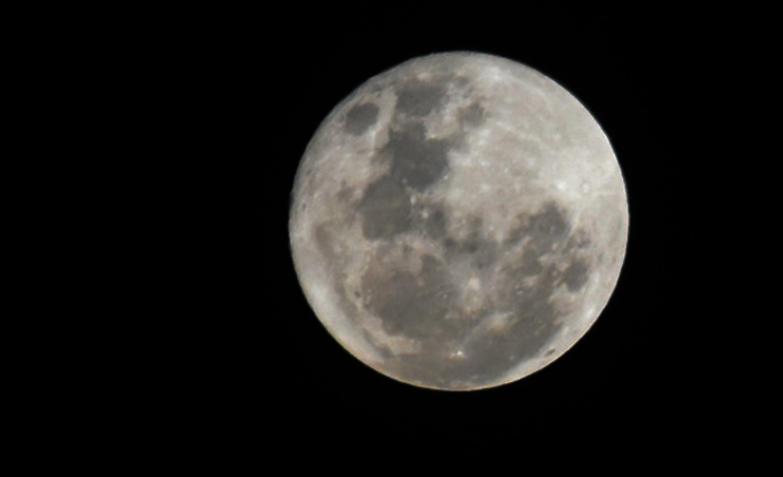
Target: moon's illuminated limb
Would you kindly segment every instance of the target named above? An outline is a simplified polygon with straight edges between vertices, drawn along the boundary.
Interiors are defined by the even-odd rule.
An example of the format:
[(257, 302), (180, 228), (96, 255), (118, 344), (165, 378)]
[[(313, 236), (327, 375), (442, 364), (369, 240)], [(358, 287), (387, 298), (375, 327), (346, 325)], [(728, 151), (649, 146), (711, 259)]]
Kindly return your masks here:
[(297, 173), (289, 227), (295, 267), (307, 299), (324, 326), (348, 351), (376, 370), (398, 380), (423, 387), (452, 390), (481, 389), (521, 379), (558, 358), (586, 332), (604, 308), (617, 282), (625, 251), (628, 223), (627, 201), (620, 169), (606, 136), (587, 110), (569, 93), (547, 77), (523, 65), (485, 54), (460, 52), (433, 55), (411, 60), (367, 81), (342, 102), (324, 120), (309, 145)]

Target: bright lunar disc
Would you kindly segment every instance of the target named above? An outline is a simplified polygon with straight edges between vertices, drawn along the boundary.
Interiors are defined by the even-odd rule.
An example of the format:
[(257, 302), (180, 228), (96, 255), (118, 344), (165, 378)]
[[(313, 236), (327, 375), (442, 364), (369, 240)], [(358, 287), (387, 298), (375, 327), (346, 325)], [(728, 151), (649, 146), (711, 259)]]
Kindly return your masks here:
[(520, 63), (484, 54), (457, 51), (412, 59), (368, 80), (334, 108), (320, 126), (306, 149), (295, 178), (289, 226), (293, 258), (299, 281), (311, 308), (332, 336), (354, 356), (377, 371), (404, 383), (444, 390), (472, 390), (510, 383), (541, 369), (563, 354), (588, 331), (608, 302), (617, 282), (626, 249), (628, 222), (627, 200), (620, 168), (608, 140), (600, 126), (580, 102), (551, 79)]

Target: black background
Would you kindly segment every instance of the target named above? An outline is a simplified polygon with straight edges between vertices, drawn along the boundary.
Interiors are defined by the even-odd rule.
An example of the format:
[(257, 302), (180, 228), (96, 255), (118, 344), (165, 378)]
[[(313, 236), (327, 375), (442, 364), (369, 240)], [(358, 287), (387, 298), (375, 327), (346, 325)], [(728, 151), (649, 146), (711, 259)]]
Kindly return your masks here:
[[(176, 336), (188, 352), (178, 349), (161, 382), (188, 391), (170, 403), (172, 413), (197, 407), (198, 420), (173, 421), (197, 434), (214, 428), (240, 451), (270, 439), (279, 446), (326, 445), (349, 448), (361, 443), (380, 447), (387, 443), (422, 451), (443, 443), (492, 448), (498, 442), (571, 440), (590, 443), (606, 436), (631, 443), (660, 433), (667, 442), (686, 443), (711, 428), (704, 402), (697, 397), (706, 369), (694, 363), (698, 348), (689, 333), (703, 324), (693, 302), (699, 275), (691, 232), (699, 226), (687, 213), (701, 192), (686, 184), (706, 159), (693, 142), (700, 131), (705, 70), (720, 32), (699, 27), (710, 21), (687, 19), (673, 12), (622, 15), (525, 6), (443, 10), (396, 4), (370, 10), (310, 8), (303, 12), (258, 11), (254, 15), (222, 16), (192, 27), (199, 35), (175, 40), (161, 62), (189, 64), (188, 73), (170, 86), (173, 94), (183, 90), (184, 115), (192, 114), (193, 127), (182, 139), (196, 145), (184, 159), (178, 181), (196, 196), (197, 208), (189, 198), (169, 215), (173, 221), (189, 210), (189, 234), (171, 247), (182, 259), (190, 287), (180, 295), (186, 309)], [(368, 78), (415, 56), (451, 50), (474, 50), (498, 55), (527, 64), (559, 82), (589, 109), (610, 138), (625, 178), (630, 208), (630, 233), (626, 260), (616, 290), (605, 310), (588, 334), (554, 364), (516, 383), (480, 392), (454, 393), (418, 389), (384, 377), (356, 360), (330, 337), (304, 299), (291, 262), (287, 224), (291, 188), (298, 163), (310, 138), (332, 107)]]
[[(754, 421), (762, 396), (741, 357), (761, 361), (759, 343), (779, 309), (752, 310), (761, 278), (732, 270), (756, 249), (769, 250), (759, 239), (777, 239), (775, 213), (751, 215), (773, 201), (756, 192), (779, 156), (778, 148), (764, 150), (758, 138), (777, 138), (778, 123), (736, 108), (749, 104), (774, 112), (763, 66), (777, 64), (777, 16), (745, 6), (675, 8), (655, 5), (624, 12), (592, 5), (573, 9), (526, 2), (431, 5), (420, 1), (345, 6), (259, 3), (240, 8), (225, 4), (74, 6), (31, 6), (30, 16), (8, 19), (19, 27), (8, 45), (22, 66), (6, 68), (31, 91), (9, 89), (9, 96), (21, 101), (24, 114), (10, 121), (25, 130), (23, 163), (33, 171), (29, 184), (9, 173), (6, 181), (23, 185), (8, 206), (18, 211), (26, 200), (43, 204), (29, 218), (30, 251), (8, 248), (34, 278), (53, 289), (29, 287), (25, 276), (9, 276), (33, 292), (21, 299), (27, 314), (18, 320), (34, 329), (29, 342), (9, 331), (7, 338), (23, 350), (11, 353), (8, 367), (26, 377), (23, 385), (8, 384), (9, 394), (21, 391), (31, 411), (9, 405), (9, 414), (22, 420), (25, 433), (11, 439), (34, 450), (28, 463), (108, 460), (115, 467), (168, 459), (171, 467), (212, 463), (223, 473), (231, 463), (261, 469), (286, 453), (288, 465), (352, 464), (368, 447), (383, 454), (368, 471), (424, 455), (458, 464), (471, 460), (478, 448), (497, 455), (480, 463), (518, 461), (523, 472), (541, 444), (559, 453), (549, 468), (573, 461), (571, 448), (599, 449), (593, 456), (616, 458), (632, 447), (648, 455), (633, 470), (673, 456), (700, 457), (695, 447), (708, 446), (708, 461), (720, 464), (746, 442), (756, 450), (759, 433), (732, 430), (735, 422), (770, 425), (766, 410)], [(419, 389), (382, 376), (356, 360), (330, 337), (305, 301), (291, 262), (288, 217), (294, 174), (308, 142), (330, 109), (368, 78), (415, 56), (454, 50), (482, 51), (525, 63), (560, 83), (586, 106), (607, 133), (622, 169), (629, 197), (630, 231), (626, 260), (611, 301), (588, 334), (554, 364), (518, 382), (486, 391), (453, 393)], [(732, 308), (744, 281), (754, 289), (753, 299)], [(315, 449), (329, 449), (326, 460), (312, 458)], [(779, 371), (760, 381), (776, 383)]]

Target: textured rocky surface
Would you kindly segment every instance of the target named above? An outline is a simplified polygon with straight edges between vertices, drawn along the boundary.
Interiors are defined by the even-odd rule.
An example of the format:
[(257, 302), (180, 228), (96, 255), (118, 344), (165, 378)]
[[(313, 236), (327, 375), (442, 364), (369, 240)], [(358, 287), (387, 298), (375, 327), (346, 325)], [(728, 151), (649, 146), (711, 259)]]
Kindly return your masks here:
[(484, 388), (519, 379), (556, 359), (587, 331), (607, 302), (617, 280), (625, 250), (628, 218), (624, 187), (619, 168), (606, 137), (589, 113), (566, 91), (536, 71), (501, 58), (471, 53), (451, 53), (418, 58), (371, 79), (335, 108), (319, 128), (302, 160), (294, 189), (290, 228), (294, 259), (302, 287), (317, 316), (344, 347), (373, 368), (395, 379), (426, 387), (455, 390)]

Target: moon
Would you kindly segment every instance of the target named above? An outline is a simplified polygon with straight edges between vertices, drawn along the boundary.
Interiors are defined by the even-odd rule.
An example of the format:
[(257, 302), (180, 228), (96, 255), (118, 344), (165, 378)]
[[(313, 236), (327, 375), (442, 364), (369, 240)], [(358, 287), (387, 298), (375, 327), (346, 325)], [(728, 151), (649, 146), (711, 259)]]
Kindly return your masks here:
[(543, 73), (508, 59), (476, 52), (449, 52), (414, 58), (369, 79), (335, 107), (318, 128), (305, 151), (295, 176), (289, 219), (289, 235), (294, 266), (305, 297), (323, 326), (348, 352), (373, 369), (393, 379), (424, 388), (455, 391), (483, 389), (514, 382), (547, 366), (565, 353), (588, 331), (605, 307), (617, 283), (626, 250), (629, 216), (623, 176), (609, 140), (595, 119), (575, 97)]

